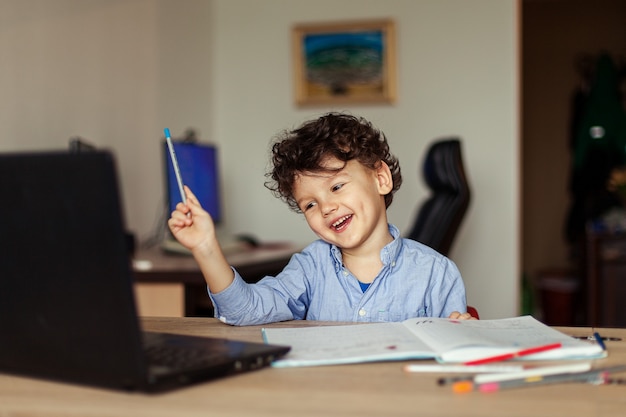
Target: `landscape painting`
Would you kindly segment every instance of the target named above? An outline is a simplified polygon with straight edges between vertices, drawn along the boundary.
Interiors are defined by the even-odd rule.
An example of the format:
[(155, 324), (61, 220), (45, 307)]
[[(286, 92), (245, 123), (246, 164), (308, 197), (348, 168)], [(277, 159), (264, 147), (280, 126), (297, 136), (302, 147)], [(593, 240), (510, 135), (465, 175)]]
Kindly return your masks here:
[(388, 20), (318, 25), (298, 25), (293, 29), (295, 92), (296, 103), (300, 105), (319, 104), (393, 102), (395, 98), (395, 35), (393, 23)]

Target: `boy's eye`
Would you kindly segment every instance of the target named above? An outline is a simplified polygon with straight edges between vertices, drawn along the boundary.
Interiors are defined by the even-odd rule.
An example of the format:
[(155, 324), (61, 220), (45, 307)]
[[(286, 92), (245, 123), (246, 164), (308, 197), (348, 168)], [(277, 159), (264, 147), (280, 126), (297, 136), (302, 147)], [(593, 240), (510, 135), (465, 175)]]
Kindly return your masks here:
[(314, 202), (310, 202), (304, 206), (303, 211), (306, 211), (310, 209), (316, 205), (316, 203)]
[(342, 183), (334, 185), (331, 189), (333, 192), (337, 191), (343, 187), (344, 185), (345, 184)]

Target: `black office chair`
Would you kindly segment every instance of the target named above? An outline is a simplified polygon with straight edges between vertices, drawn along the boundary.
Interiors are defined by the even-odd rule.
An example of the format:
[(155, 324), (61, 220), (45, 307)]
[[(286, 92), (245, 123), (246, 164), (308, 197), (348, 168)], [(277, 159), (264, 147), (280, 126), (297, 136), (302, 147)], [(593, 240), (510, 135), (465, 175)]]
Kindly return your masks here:
[(431, 196), (424, 202), (419, 210), (414, 224), (407, 237), (425, 244), (447, 256), (470, 202), (470, 191), (463, 164), (461, 150), (461, 144), (458, 138), (437, 139), (430, 147), (423, 162), (423, 177), (432, 192)]

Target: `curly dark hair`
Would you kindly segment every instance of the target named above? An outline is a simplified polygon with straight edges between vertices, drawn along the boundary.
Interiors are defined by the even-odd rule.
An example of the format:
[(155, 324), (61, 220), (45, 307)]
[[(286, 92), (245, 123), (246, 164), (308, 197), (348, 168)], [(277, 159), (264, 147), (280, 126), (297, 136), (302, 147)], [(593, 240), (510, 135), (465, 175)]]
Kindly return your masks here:
[(264, 184), (277, 197), (285, 201), (292, 210), (301, 212), (293, 195), (293, 188), (297, 175), (304, 172), (322, 172), (329, 171), (322, 164), (327, 157), (333, 157), (345, 163), (351, 160), (356, 160), (370, 169), (377, 169), (383, 160), (389, 167), (392, 175), (393, 189), (385, 197), (386, 208), (392, 203), (394, 193), (398, 190), (402, 182), (400, 167), (397, 158), (391, 154), (385, 135), (365, 119), (346, 114), (332, 112), (305, 123), (297, 129), (284, 132), (276, 137), (271, 150), (272, 170), (265, 175), (269, 180)]

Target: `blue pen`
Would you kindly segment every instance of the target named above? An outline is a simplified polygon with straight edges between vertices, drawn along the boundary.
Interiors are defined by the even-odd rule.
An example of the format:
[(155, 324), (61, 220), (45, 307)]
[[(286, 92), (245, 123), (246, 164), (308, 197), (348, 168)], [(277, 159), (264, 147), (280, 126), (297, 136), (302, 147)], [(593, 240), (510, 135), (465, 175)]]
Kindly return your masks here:
[(604, 352), (605, 350), (606, 352), (606, 347), (604, 342), (602, 338), (598, 332), (594, 332), (594, 337), (597, 342)]
[(178, 185), (179, 190), (183, 204), (186, 204), (186, 196), (184, 191), (182, 178), (180, 172), (179, 166), (177, 160), (169, 129), (165, 127), (164, 132), (165, 136), (170, 156), (173, 165), (174, 171)]

